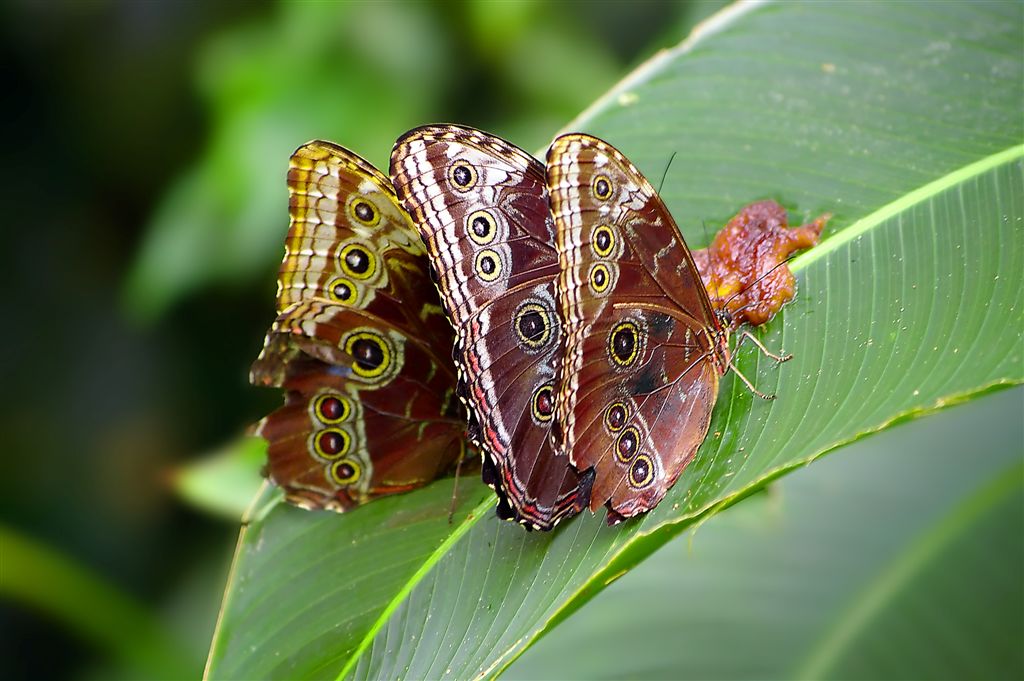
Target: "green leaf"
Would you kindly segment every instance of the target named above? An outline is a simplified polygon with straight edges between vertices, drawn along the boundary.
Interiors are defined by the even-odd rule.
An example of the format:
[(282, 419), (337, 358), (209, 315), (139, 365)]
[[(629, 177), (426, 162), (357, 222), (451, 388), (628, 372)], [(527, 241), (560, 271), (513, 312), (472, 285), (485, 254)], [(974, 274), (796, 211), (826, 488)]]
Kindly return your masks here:
[[(843, 453), (795, 473), (669, 543), (524, 654), (505, 674), (510, 679), (717, 678), (1020, 678), (1024, 675), (1022, 602), (1024, 563), (1024, 425), (1020, 420), (1024, 391), (1018, 388), (857, 443)], [(981, 444), (987, 456), (964, 456)], [(594, 650), (600, 654), (566, 655), (578, 650)]]
[(263, 481), (260, 472), (266, 460), (267, 445), (262, 438), (251, 437), (238, 440), (220, 451), (204, 457), (180, 469), (173, 477), (173, 484), (177, 493), (187, 502), (210, 513), (236, 520), (241, 519)]
[[(746, 203), (766, 196), (781, 201), (799, 219), (834, 212), (824, 244), (792, 263), (801, 287), (796, 301), (759, 334), (767, 345), (794, 353), (796, 359), (776, 369), (750, 348), (737, 359), (740, 369), (777, 402), (757, 402), (732, 375), (723, 380), (709, 438), (663, 503), (641, 520), (608, 529), (600, 517), (578, 517), (551, 534), (530, 534), (493, 518), (490, 498), (462, 513), (465, 520), (445, 526), (444, 483), (340, 517), (311, 515), (278, 506), (251, 523), (241, 542), (207, 670), (212, 677), (358, 677), (460, 678), (499, 673), (538, 638), (682, 530), (759, 490), (765, 483), (868, 434), (1024, 379), (1021, 363), (1024, 275), (1024, 122), (1019, 114), (1024, 78), (1020, 55), (1024, 17), (1021, 4), (881, 4), (804, 3), (735, 5), (706, 23), (687, 42), (644, 65), (571, 127), (592, 132), (619, 146), (649, 177), (659, 178), (671, 151), (680, 151), (661, 192), (693, 244), (702, 242), (702, 219), (712, 231)], [(402, 527), (402, 541), (390, 542), (378, 524), (394, 528), (401, 514), (433, 511), (433, 523)], [(365, 542), (357, 554), (337, 556), (352, 541)]]

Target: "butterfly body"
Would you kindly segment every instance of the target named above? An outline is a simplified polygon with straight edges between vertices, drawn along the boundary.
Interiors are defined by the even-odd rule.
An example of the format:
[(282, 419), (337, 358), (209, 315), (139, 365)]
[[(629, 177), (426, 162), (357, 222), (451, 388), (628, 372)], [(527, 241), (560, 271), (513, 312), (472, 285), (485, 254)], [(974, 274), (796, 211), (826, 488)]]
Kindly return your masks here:
[(730, 367), (729, 324), (714, 311), (692, 257), (674, 221), (655, 190), (622, 154), (601, 140), (585, 135), (565, 135), (555, 140), (548, 153), (547, 178), (556, 225), (560, 268), (559, 290), (564, 340), (554, 434), (557, 449), (567, 455), (577, 469), (595, 471), (590, 508), (607, 505), (609, 522), (616, 522), (653, 509), (675, 482), (707, 434), (720, 378)]

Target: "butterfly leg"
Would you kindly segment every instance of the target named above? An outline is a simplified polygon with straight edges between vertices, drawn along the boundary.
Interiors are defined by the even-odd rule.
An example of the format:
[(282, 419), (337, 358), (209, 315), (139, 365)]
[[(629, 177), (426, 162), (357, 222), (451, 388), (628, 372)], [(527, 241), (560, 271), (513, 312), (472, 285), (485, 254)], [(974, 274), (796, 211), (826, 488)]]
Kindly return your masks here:
[(464, 450), (457, 459), (452, 492), (448, 517), (448, 523), (450, 526), (453, 522), (454, 515), (458, 502), (458, 487), (461, 469), (466, 453)]
[(748, 330), (743, 330), (740, 334), (740, 339), (737, 344), (737, 348), (748, 338), (759, 348), (764, 355), (773, 359), (780, 364), (793, 358), (793, 354), (777, 355), (772, 353), (753, 335)]
[(730, 362), (729, 367), (745, 384), (752, 393), (765, 400), (770, 401), (776, 399), (775, 394), (765, 394), (756, 389), (750, 380), (741, 373), (735, 365)]

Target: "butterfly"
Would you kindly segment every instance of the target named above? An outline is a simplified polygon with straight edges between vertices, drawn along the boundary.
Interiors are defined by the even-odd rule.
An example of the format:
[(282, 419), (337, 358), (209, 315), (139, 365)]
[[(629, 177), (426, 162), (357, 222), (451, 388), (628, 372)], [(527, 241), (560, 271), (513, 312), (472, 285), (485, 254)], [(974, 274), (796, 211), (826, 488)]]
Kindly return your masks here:
[(692, 256), (672, 216), (652, 186), (623, 155), (607, 143), (582, 133), (557, 137), (547, 153), (546, 179), (557, 232), (556, 241), (560, 265), (558, 292), (564, 338), (553, 437), (558, 452), (569, 457), (576, 469), (595, 473), (589, 502), (592, 511), (605, 504), (610, 525), (648, 511), (660, 502), (706, 438), (721, 376), (733, 368), (729, 343), (732, 324), (727, 310), (715, 311)]
[(568, 457), (553, 451), (549, 436), (556, 394), (555, 377), (562, 339), (555, 288), (559, 264), (542, 163), (519, 148), (487, 133), (460, 126), (425, 126), (406, 133), (396, 144), (391, 157), (391, 177), (400, 201), (421, 233), (437, 277), (437, 287), (457, 334), (456, 347), (462, 396), (471, 413), (470, 438), (483, 452), (483, 479), (498, 491), (498, 516), (517, 521), (532, 529), (547, 530), (587, 506), (592, 473), (577, 474), (569, 465)]
[(457, 375), (449, 354), (454, 337), (433, 290), (424, 250), (387, 177), (357, 155), (329, 142), (313, 141), (299, 148), (291, 157), (288, 175), (290, 225), (278, 277), (277, 316), (249, 376), (253, 384), (282, 387), (286, 392), (285, 404), (258, 423), (256, 433), (268, 441), (267, 477), (284, 489), (287, 501), (305, 508), (343, 511), (383, 495), (406, 491), (439, 477), (464, 457), (464, 416), (455, 393)]

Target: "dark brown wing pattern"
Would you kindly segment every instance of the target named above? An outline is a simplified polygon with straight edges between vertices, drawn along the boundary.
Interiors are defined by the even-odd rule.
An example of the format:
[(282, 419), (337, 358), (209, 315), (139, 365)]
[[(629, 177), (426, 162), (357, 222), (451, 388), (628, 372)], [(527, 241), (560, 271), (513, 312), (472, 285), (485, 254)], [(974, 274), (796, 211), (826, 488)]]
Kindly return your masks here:
[(542, 164), (521, 149), (483, 132), (455, 126), (429, 126), (410, 131), (397, 142), (391, 159), (391, 174), (399, 199), (420, 231), (437, 276), (438, 289), (457, 334), (456, 350), (464, 399), (472, 414), (470, 436), (484, 452), (484, 478), (499, 493), (499, 515), (545, 531), (588, 504), (590, 475), (579, 476), (569, 467), (567, 457), (553, 452), (548, 435), (554, 410), (556, 369), (561, 338), (555, 290), (559, 268)]
[(288, 178), (291, 223), (278, 282), (278, 316), (251, 371), (252, 383), (285, 388), (286, 404), (262, 420), (256, 432), (269, 441), (268, 476), (284, 490), (289, 501), (303, 507), (345, 510), (375, 497), (403, 491), (426, 483), (448, 470), (464, 454), (464, 418), (455, 395), (456, 373), (448, 353), (454, 338), (430, 282), (425, 255), (416, 233), (397, 201), (389, 180), (364, 160), (340, 146), (313, 141), (297, 150), (291, 160)]
[(606, 504), (610, 523), (648, 511), (659, 503), (706, 437), (720, 377), (728, 367), (727, 331), (718, 321), (689, 251), (675, 223), (657, 193), (635, 167), (610, 145), (588, 135), (568, 135), (557, 138), (547, 154), (547, 180), (555, 222), (560, 263), (559, 298), (565, 337), (554, 435), (557, 447), (579, 470), (595, 472), (590, 509)]

